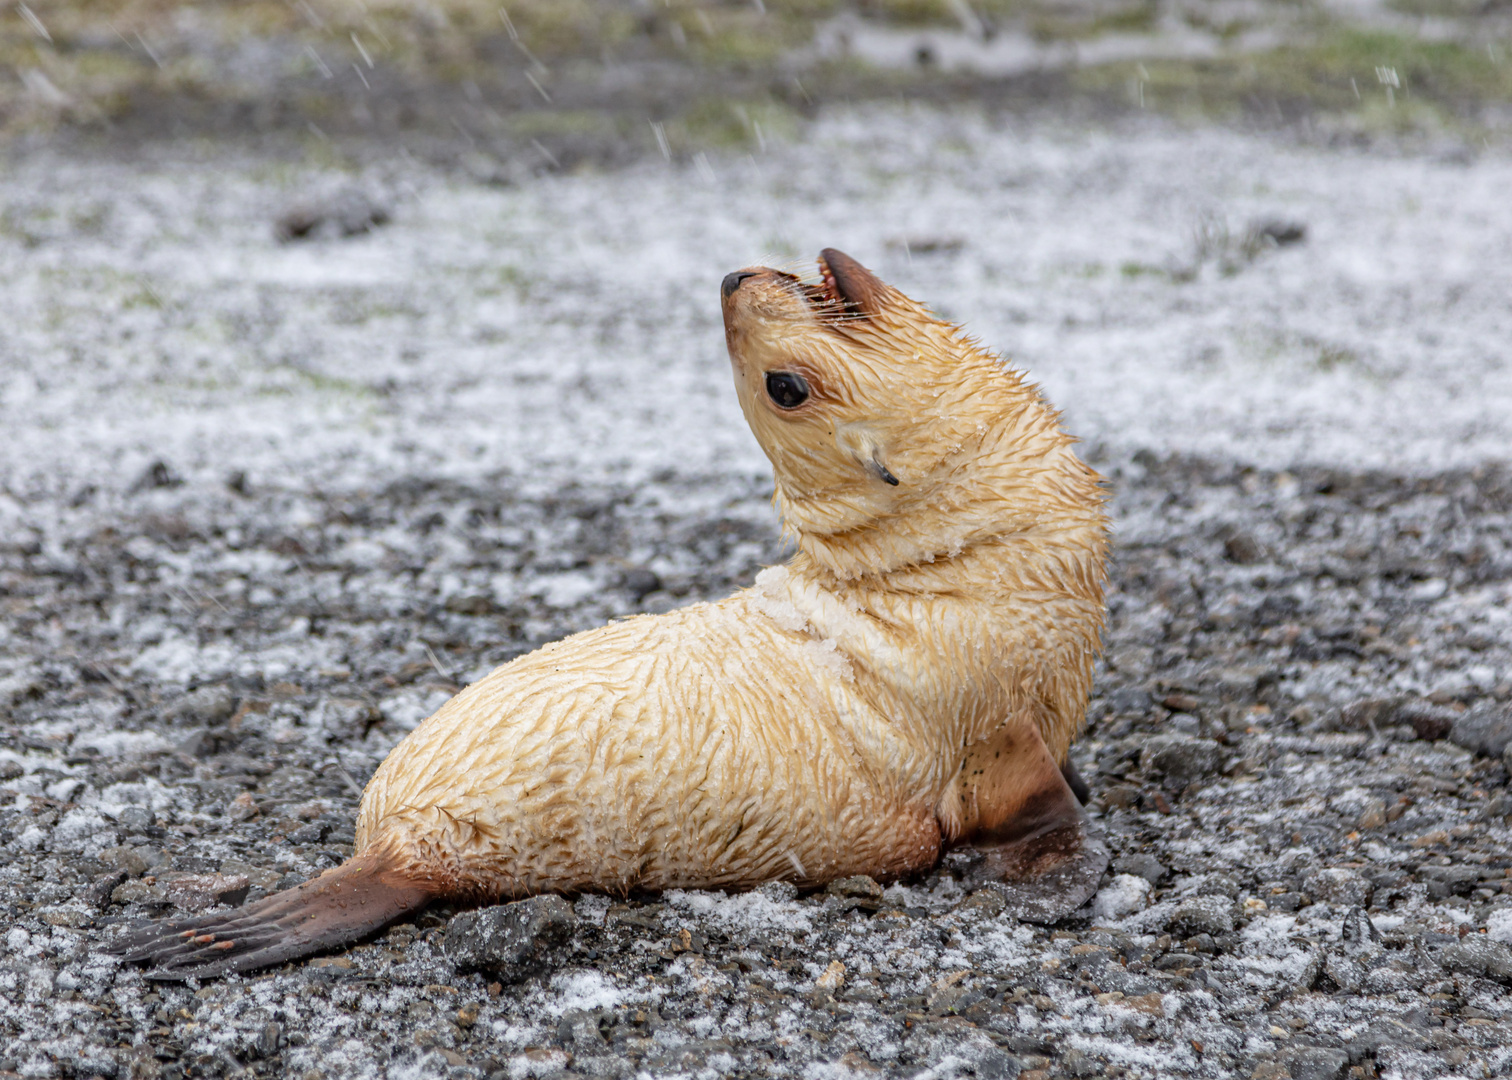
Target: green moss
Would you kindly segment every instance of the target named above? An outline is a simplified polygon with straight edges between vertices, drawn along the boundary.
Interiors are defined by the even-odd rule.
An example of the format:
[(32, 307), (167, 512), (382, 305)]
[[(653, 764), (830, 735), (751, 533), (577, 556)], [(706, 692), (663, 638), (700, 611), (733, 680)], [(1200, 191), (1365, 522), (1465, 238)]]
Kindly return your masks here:
[(1126, 94), (1133, 86), (1146, 107), (1211, 116), (1266, 107), (1351, 112), (1389, 128), (1427, 123), (1440, 110), (1459, 111), (1475, 103), (1512, 100), (1512, 64), (1497, 63), (1486, 49), (1448, 41), (1430, 41), (1386, 32), (1336, 28), (1322, 33), (1309, 44), (1226, 58), (1111, 64), (1078, 72), (1073, 80), (1082, 89)]

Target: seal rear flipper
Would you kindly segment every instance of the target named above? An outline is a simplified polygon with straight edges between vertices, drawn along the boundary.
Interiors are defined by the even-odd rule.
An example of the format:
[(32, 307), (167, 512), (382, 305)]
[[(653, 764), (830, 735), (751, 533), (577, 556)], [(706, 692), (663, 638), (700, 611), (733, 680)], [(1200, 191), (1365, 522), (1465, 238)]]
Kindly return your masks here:
[(1050, 755), (1036, 726), (1026, 719), (1014, 719), (969, 754), (961, 773), (962, 804), (973, 817), (962, 840), (984, 857), (967, 872), (967, 885), (979, 886), (994, 882), (1004, 885), (1009, 912), (1026, 921), (1051, 924), (1082, 906), (1096, 891), (1109, 862), (1109, 852), (1064, 775)]
[(210, 977), (269, 966), (360, 940), (405, 915), (423, 908), (435, 896), (435, 889), (400, 872), (382, 857), (360, 856), (311, 880), (236, 910), (185, 919), (170, 919), (153, 922), (115, 941), (108, 949), (129, 961), (154, 965), (147, 978), (170, 981)]

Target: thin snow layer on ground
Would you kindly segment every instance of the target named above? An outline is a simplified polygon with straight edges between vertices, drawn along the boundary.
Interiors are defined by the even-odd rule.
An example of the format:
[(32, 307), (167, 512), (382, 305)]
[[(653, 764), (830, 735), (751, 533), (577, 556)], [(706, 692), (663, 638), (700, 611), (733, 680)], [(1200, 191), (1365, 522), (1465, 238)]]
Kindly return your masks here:
[[(490, 187), (402, 160), (368, 167), (359, 176), (225, 155), (134, 163), (31, 157), (0, 166), (0, 265), (7, 305), (0, 336), (0, 485), (127, 487), (156, 459), (185, 475), (360, 484), (401, 473), (586, 479), (687, 471), (752, 473), (765, 465), (736, 408), (722, 342), (717, 285), (728, 270), (773, 261), (807, 270), (820, 247), (841, 247), (1029, 369), (1077, 433), (1117, 458), (1147, 447), (1279, 467), (1309, 462), (1421, 472), (1505, 456), (1511, 432), (1512, 159), (1298, 146), (1278, 136), (1187, 130), (1155, 121), (1117, 131), (1009, 123), (915, 109), (835, 114), (767, 152)], [(390, 194), (395, 222), (361, 237), (279, 245), (271, 222), (295, 200), (349, 181)], [(1265, 219), (1305, 225), (1305, 240), (1278, 247), (1245, 234)]]

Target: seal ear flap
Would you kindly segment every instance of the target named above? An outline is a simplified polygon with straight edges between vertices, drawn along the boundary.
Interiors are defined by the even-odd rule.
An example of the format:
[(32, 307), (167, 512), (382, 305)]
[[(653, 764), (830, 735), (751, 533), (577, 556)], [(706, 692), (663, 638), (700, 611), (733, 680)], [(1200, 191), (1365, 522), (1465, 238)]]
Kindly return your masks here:
[(825, 248), (820, 253), (821, 269), (833, 282), (836, 291), (844, 302), (861, 314), (871, 316), (879, 314), (894, 295), (894, 291), (864, 266), (845, 253), (832, 248)]
[(838, 447), (879, 480), (891, 486), (897, 486), (901, 483), (886, 465), (879, 442), (867, 427), (860, 423), (841, 424), (835, 431), (835, 440)]

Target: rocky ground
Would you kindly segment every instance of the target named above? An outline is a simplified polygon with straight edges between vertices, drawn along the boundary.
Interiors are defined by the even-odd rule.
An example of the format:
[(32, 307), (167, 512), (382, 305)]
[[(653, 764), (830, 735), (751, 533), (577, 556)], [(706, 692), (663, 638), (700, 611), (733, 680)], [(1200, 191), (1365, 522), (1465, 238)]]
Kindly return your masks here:
[[(980, 83), (941, 83), (955, 107), (799, 105), (742, 116), (734, 143), (699, 142), (677, 122), (583, 125), (563, 76), (552, 127), (512, 110), (506, 139), (427, 122), (415, 139), (342, 144), (319, 130), (269, 146), (213, 139), (218, 98), (182, 110), (194, 140), (123, 147), (179, 106), (156, 81), (197, 73), (207, 37), (193, 18), (90, 39), (68, 5), (34, 5), (2, 28), (31, 111), (0, 174), (0, 781), (0, 1077), (747, 1076), (1418, 1078), (1512, 1073), (1512, 801), (1505, 748), (1512, 733), (1512, 312), (1512, 162), (1498, 146), (1499, 103), (1444, 73), (1506, 84), (1495, 42), (1471, 32), (1438, 53), (1432, 35), (1467, 15), (1374, 4), (1390, 35), (1315, 36), (1302, 91), (1274, 82), (1296, 54), (1277, 49), (1220, 72), (1203, 59), (1085, 66), (1037, 29), (907, 26), (915, 69), (921, 33), (943, 69), (976, 33), (985, 64), (1026, 34), (1074, 78), (1114, 80), (1124, 112), (1005, 112)], [(523, 650), (614, 617), (723, 595), (782, 557), (766, 470), (730, 394), (713, 288), (726, 271), (764, 259), (806, 267), (822, 246), (838, 245), (1029, 367), (1109, 480), (1116, 531), (1107, 646), (1077, 760), (1115, 859), (1094, 903), (1054, 927), (1016, 923), (993, 892), (963, 890), (964, 852), (923, 878), (886, 886), (855, 878), (805, 897), (778, 883), (753, 893), (537, 901), (469, 916), (438, 909), (343, 954), (202, 986), (156, 985), (102, 951), (126, 921), (258, 898), (345, 859), (360, 787), (389, 749), (456, 689)], [(1200, 74), (1255, 116), (1327, 85), (1345, 110), (1261, 132), (1149, 117)], [(111, 138), (44, 134), (90, 93), (91, 51), (133, 58)], [(359, 66), (372, 25), (312, 24), (279, 32), (295, 97), (339, 44)], [(900, 41), (843, 18), (815, 42), (884, 54)], [(1152, 6), (1161, 49), (1202, 6)], [(1201, 30), (1226, 42), (1268, 27), (1262, 6), (1233, 5), (1251, 28)], [(481, 125), (497, 88), (451, 83)], [(671, 20), (625, 30), (681, 49)], [(340, 65), (343, 94), (390, 77)], [(543, 37), (554, 5), (537, 4), (518, 26)], [(1287, 5), (1287, 33), (1311, 26), (1319, 11)], [(1003, 76), (1032, 99), (1044, 72)], [(944, 5), (955, 22), (1006, 5)], [(517, 64), (509, 93), (541, 96)]]
[[(1114, 854), (1114, 869), (1092, 906), (1053, 928), (1015, 923), (994, 893), (959, 888), (960, 855), (927, 877), (882, 889), (862, 878), (807, 897), (779, 884), (744, 896), (683, 892), (620, 903), (596, 896), (532, 913), (533, 948), (491, 959), (443, 909), (336, 957), (203, 986), (155, 985), (98, 951), (120, 921), (285, 887), (349, 855), (357, 790), (388, 748), (475, 669), (602, 618), (723, 593), (781, 554), (759, 482), (737, 499), (706, 500), (710, 484), (670, 481), (651, 490), (585, 485), (531, 493), (508, 481), (470, 486), (409, 477), (364, 493), (180, 484), (160, 470), (101, 515), (82, 494), (55, 535), (4, 548), (3, 585), (11, 645), (3, 758), (4, 1056), (0, 1068), (30, 1076), (409, 1075), (958, 1075), (1356, 1077), (1502, 1074), (1511, 1066), (1512, 894), (1506, 747), (1512, 651), (1512, 475), (1500, 468), (1415, 479), (1372, 473), (1270, 473), (1194, 460), (1144, 458), (1114, 474), (1119, 533), (1108, 649), (1078, 760)], [(264, 660), (269, 673), (176, 684), (139, 662), (179, 634)], [(497, 603), (485, 585), (501, 565), (566, 570), (608, 566), (604, 586)], [(1425, 698), (1387, 692), (1401, 673), (1451, 672), (1459, 682)], [(383, 558), (353, 561), (349, 553), (379, 543)]]

